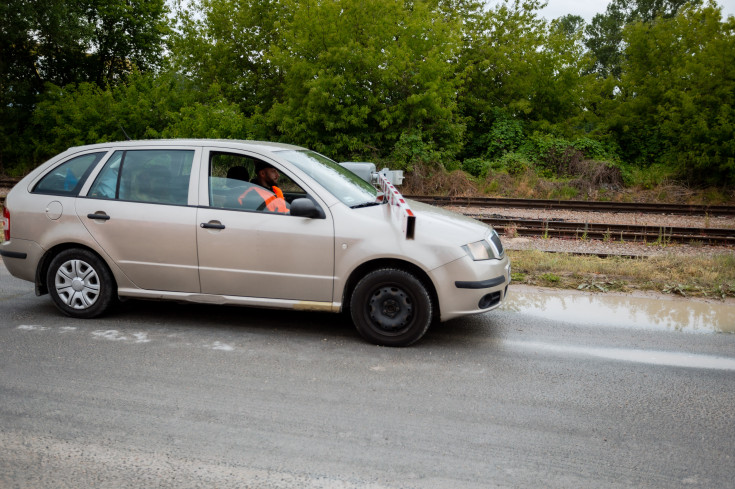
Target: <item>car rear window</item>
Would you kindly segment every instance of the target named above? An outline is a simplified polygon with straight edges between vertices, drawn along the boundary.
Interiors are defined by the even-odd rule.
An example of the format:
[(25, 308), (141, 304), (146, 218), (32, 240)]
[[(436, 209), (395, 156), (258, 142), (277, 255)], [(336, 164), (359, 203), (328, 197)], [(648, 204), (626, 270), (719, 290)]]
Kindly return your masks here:
[(107, 152), (99, 152), (78, 156), (67, 161), (56, 167), (44, 176), (34, 188), (32, 193), (68, 196), (77, 196), (91, 171)]

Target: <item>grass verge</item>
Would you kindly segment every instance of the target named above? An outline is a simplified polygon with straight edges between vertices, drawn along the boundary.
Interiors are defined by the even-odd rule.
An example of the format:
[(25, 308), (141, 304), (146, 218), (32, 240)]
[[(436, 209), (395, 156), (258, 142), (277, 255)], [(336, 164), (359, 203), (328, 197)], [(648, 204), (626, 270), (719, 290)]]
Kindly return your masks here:
[(566, 253), (550, 253), (537, 250), (506, 250), (512, 263), (512, 279), (516, 283), (548, 287), (597, 291), (601, 292), (612, 291), (628, 292), (639, 291), (654, 291), (685, 296), (718, 298), (735, 297), (735, 254), (700, 255), (688, 256), (672, 255), (636, 258), (583, 256)]

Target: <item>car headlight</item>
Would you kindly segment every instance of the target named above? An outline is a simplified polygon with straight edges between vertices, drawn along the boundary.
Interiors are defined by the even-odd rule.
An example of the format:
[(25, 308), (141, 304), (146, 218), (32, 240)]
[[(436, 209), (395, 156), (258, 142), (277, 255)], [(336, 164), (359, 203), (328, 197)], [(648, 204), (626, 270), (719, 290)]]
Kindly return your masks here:
[(504, 253), (497, 231), (493, 230), (484, 240), (475, 242), (465, 245), (462, 247), (468, 255), (475, 261), (494, 259), (501, 259)]

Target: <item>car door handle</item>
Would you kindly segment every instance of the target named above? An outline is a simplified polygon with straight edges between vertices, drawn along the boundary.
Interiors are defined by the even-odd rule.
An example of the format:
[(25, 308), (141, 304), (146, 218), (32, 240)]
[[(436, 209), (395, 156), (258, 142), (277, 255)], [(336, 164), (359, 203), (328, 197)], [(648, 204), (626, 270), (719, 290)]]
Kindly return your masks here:
[(90, 219), (101, 220), (109, 220), (110, 218), (111, 217), (103, 212), (98, 212), (100, 213), (91, 213), (86, 216)]
[(200, 227), (206, 229), (219, 229), (217, 230), (225, 229), (224, 225), (217, 221), (211, 221), (207, 223), (202, 223), (201, 222)]

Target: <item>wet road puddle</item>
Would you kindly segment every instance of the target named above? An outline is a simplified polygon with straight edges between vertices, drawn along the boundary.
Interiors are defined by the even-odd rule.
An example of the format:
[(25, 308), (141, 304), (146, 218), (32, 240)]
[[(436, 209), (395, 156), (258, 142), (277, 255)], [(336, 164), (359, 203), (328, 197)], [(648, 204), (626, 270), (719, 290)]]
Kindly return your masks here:
[(697, 333), (735, 333), (735, 304), (715, 301), (707, 301), (684, 299), (653, 298), (622, 295), (610, 295), (579, 293), (575, 291), (564, 291), (524, 288), (512, 290), (502, 309), (542, 318), (592, 326), (603, 326), (636, 329), (679, 331)]
[[(509, 296), (502, 309), (536, 317), (580, 325), (696, 333), (735, 333), (735, 303), (669, 298), (654, 298), (623, 295), (581, 293), (577, 291), (540, 289), (528, 287), (517, 287)], [(603, 359), (663, 366), (735, 371), (735, 358), (731, 358), (690, 353), (622, 348), (606, 348), (527, 341), (507, 340), (504, 344), (512, 348), (565, 356), (570, 355), (594, 357)]]

